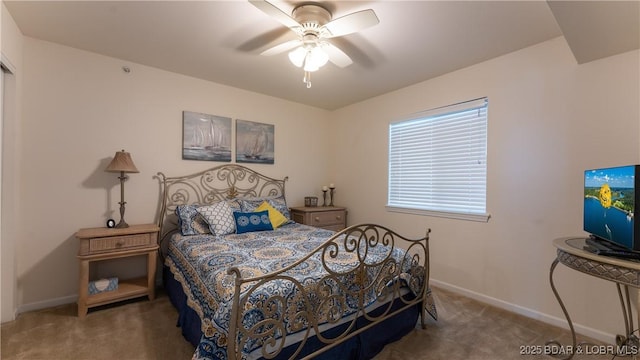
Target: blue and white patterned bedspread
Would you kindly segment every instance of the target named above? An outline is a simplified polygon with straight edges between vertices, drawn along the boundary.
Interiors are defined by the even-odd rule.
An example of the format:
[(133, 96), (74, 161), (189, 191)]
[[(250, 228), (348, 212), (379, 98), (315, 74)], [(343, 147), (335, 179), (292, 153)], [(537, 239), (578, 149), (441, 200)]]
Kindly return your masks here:
[[(175, 236), (171, 239), (165, 264), (170, 268), (176, 280), (180, 282), (186, 295), (189, 306), (194, 309), (201, 319), (203, 336), (194, 354), (193, 359), (227, 359), (227, 338), (231, 316), (235, 277), (226, 273), (230, 267), (237, 267), (244, 278), (256, 277), (282, 269), (307, 255), (333, 235), (334, 232), (295, 223), (290, 223), (272, 231), (263, 231), (214, 237), (210, 235)], [(287, 273), (303, 284), (311, 284), (327, 274), (323, 268), (320, 256), (309, 259), (292, 273)], [(252, 306), (252, 301), (260, 302), (274, 293), (291, 297), (292, 286), (279, 282), (252, 293), (247, 305)], [(332, 270), (338, 271), (352, 269), (357, 260), (355, 253), (343, 253), (328, 264)], [(342, 305), (342, 317), (357, 310), (357, 299), (351, 299), (355, 303)], [(255, 341), (246, 345), (244, 349), (246, 353), (261, 345)], [(393, 257), (400, 260), (404, 255), (404, 250), (394, 249)], [(370, 294), (365, 301), (369, 303), (375, 301), (375, 294)], [(377, 246), (382, 258), (386, 256), (383, 246)], [(346, 275), (338, 282), (355, 280)], [(375, 251), (367, 253), (367, 259), (375, 257)], [(291, 329), (293, 325), (288, 324), (288, 330), (292, 332), (299, 329)], [(248, 319), (248, 321), (259, 321), (259, 319)], [(243, 295), (247, 288), (243, 288)]]

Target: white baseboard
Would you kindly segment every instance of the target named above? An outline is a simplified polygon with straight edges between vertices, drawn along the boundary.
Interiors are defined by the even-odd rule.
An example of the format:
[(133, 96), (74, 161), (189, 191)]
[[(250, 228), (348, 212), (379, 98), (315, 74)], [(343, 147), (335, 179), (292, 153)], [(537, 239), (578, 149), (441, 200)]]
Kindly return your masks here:
[(4, 324), (15, 320), (16, 319), (18, 314), (18, 310), (14, 308), (11, 315), (10, 315), (5, 318), (0, 319), (0, 324)]
[(49, 308), (72, 303), (77, 302), (78, 296), (76, 295), (71, 295), (69, 296), (52, 299), (36, 302), (20, 305), (17, 310), (17, 314)]
[[(498, 299), (466, 289), (444, 282), (434, 279), (430, 279), (430, 285), (454, 292), (473, 299), (514, 313), (565, 329), (570, 329), (566, 319), (553, 316), (546, 314)], [(576, 333), (597, 340), (610, 344), (615, 344), (615, 339), (616, 335), (607, 333), (573, 322)]]

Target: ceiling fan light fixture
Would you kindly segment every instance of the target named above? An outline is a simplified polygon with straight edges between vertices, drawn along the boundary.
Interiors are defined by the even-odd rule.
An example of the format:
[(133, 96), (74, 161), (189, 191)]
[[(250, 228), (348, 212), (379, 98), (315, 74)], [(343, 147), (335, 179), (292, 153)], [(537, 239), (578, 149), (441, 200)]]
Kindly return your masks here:
[(304, 47), (300, 46), (302, 47), (298, 47), (292, 51), (288, 54), (290, 61), (297, 67), (302, 67), (307, 56), (307, 51)]
[(312, 63), (308, 62), (306, 62), (304, 68), (302, 69), (306, 72), (314, 72), (318, 70), (320, 68), (318, 67), (314, 67)]
[(288, 54), (290, 61), (297, 67), (303, 67), (305, 71), (311, 72), (316, 71), (327, 63), (329, 59), (329, 57), (323, 49), (320, 46), (316, 45), (311, 47), (307, 46), (302, 46), (295, 49)]
[(325, 51), (318, 45), (316, 45), (316, 46), (312, 48), (308, 55), (308, 57), (307, 61), (313, 63), (315, 67), (319, 68), (323, 66), (328, 62), (329, 58), (329, 57)]
[(303, 82), (307, 85), (307, 89), (311, 87), (311, 72), (316, 71), (330, 61), (342, 68), (354, 63), (350, 57), (336, 46), (326, 40), (354, 33), (380, 23), (373, 9), (357, 11), (334, 19), (332, 13), (320, 4), (312, 3), (305, 3), (294, 8), (290, 16), (279, 8), (266, 0), (249, 0), (253, 5), (265, 13), (289, 28), (298, 36), (297, 40), (288, 41), (262, 52), (261, 55), (275, 55), (291, 50), (288, 55), (290, 60), (296, 67), (303, 68), (304, 72)]

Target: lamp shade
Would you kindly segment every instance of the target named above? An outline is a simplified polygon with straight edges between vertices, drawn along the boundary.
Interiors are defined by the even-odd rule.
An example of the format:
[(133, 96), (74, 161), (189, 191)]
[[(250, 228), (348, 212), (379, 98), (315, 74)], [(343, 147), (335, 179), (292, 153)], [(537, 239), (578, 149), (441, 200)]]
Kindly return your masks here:
[(108, 172), (116, 172), (137, 173), (139, 172), (132, 160), (129, 152), (121, 151), (116, 153), (113, 159), (104, 171)]

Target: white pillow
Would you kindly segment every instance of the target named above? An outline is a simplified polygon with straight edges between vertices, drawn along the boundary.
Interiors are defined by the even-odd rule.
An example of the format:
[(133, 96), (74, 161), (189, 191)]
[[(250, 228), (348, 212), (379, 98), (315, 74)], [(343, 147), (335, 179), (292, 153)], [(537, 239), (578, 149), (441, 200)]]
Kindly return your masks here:
[(197, 208), (198, 213), (202, 215), (209, 225), (211, 233), (215, 235), (223, 235), (235, 233), (236, 229), (235, 225), (235, 221), (232, 210), (228, 203), (224, 201), (221, 201), (214, 204)]

